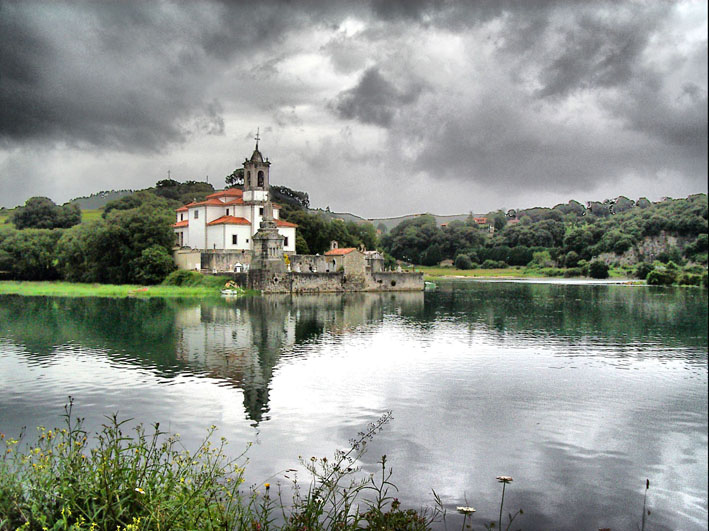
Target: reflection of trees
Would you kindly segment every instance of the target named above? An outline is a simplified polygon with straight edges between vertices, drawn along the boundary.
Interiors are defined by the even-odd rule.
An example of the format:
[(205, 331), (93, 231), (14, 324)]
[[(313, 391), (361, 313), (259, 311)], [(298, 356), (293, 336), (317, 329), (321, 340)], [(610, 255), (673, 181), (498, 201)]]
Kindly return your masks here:
[(36, 361), (51, 362), (54, 352), (63, 345), (76, 344), (105, 352), (107, 356), (158, 369), (163, 375), (173, 375), (179, 367), (175, 367), (175, 308), (179, 306), (179, 302), (160, 299), (137, 300), (133, 299), (36, 297), (0, 296), (0, 334), (25, 346), (25, 355)]
[(428, 294), (425, 312), (422, 317), (425, 326), (438, 317), (451, 318), (475, 328), (481, 326), (502, 335), (519, 333), (565, 339), (572, 342), (580, 340), (611, 341), (617, 344), (664, 343), (697, 346), (706, 346), (707, 316), (706, 291), (681, 288), (672, 289), (607, 285), (564, 285), (552, 284), (457, 282), (439, 284), (439, 293)]

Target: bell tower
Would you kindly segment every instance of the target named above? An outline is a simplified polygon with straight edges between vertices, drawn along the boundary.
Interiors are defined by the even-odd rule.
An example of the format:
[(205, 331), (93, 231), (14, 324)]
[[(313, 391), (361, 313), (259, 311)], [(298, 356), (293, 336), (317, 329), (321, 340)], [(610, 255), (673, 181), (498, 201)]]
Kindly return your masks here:
[(264, 158), (259, 150), (259, 143), (260, 137), (257, 129), (255, 149), (250, 159), (245, 159), (244, 165), (244, 187), (243, 200), (246, 202), (264, 202), (268, 200), (269, 188), (269, 174), (270, 162)]

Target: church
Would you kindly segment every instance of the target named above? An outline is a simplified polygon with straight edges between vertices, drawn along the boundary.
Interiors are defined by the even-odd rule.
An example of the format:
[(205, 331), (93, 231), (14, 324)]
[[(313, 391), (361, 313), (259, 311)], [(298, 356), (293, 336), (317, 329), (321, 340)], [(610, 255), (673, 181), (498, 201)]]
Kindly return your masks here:
[(283, 251), (287, 253), (295, 253), (296, 225), (280, 219), (280, 205), (269, 203), (269, 172), (271, 163), (259, 151), (257, 135), (255, 149), (250, 159), (246, 158), (243, 164), (244, 178), (243, 190), (234, 188), (219, 191), (207, 196), (204, 201), (190, 203), (176, 210), (176, 223), (172, 225), (176, 236), (176, 245), (182, 248), (187, 247), (199, 250), (254, 251), (253, 235), (257, 232), (264, 217), (264, 209), (268, 209), (272, 204), (272, 217), (279, 233), (283, 238)]

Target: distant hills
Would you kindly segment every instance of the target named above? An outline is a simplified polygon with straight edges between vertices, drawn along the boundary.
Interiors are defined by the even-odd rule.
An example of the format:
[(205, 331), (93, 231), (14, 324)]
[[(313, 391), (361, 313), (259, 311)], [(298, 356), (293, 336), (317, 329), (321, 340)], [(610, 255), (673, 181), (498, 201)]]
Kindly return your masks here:
[(118, 199), (125, 196), (131, 195), (134, 192), (131, 190), (113, 190), (109, 191), (103, 191), (92, 194), (89, 196), (75, 198), (69, 201), (69, 203), (77, 205), (82, 210), (93, 210), (103, 208), (110, 201)]
[(364, 218), (351, 213), (335, 212), (319, 209), (309, 209), (309, 213), (315, 213), (326, 216), (329, 220), (336, 219), (341, 219), (346, 222), (352, 221), (358, 223), (372, 223), (379, 231), (384, 225), (385, 229), (381, 232), (388, 232), (402, 222), (422, 216), (426, 215), (430, 215), (434, 217), (438, 225), (442, 225), (457, 220), (464, 221), (471, 214), (442, 215), (423, 213), (384, 218)]

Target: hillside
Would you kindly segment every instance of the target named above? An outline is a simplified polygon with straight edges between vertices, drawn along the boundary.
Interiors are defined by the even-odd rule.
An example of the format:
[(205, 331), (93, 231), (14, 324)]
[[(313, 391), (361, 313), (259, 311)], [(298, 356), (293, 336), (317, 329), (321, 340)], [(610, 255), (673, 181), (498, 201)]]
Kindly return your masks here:
[(102, 208), (110, 201), (119, 199), (132, 194), (133, 190), (112, 190), (110, 191), (102, 191), (92, 194), (89, 196), (78, 197), (70, 200), (69, 203), (76, 204), (82, 210), (94, 210)]

